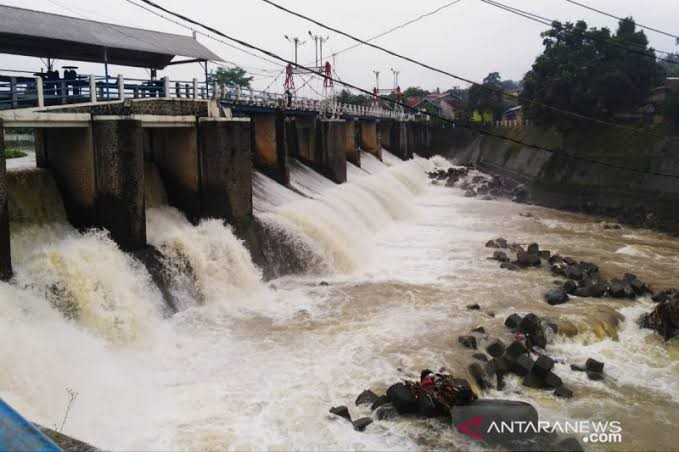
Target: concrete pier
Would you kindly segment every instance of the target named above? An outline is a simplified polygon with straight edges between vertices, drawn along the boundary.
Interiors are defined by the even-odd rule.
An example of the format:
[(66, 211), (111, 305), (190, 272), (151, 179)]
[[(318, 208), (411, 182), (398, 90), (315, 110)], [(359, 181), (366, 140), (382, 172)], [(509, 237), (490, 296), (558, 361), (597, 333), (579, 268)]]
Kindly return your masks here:
[(9, 223), (6, 169), (4, 142), (4, 132), (2, 120), (0, 118), (0, 280), (7, 281), (12, 277), (11, 250), (10, 249)]
[(185, 213), (190, 222), (197, 224), (201, 217), (200, 186), (198, 143), (195, 121), (187, 127), (149, 128), (144, 129), (145, 151), (147, 158), (156, 164), (164, 184), (169, 204)]
[(407, 160), (412, 158), (412, 150), (410, 149), (408, 135), (408, 123), (401, 121), (394, 121), (391, 125), (390, 134), (391, 132), (390, 141), (390, 146), (388, 150), (403, 160)]
[(379, 137), (377, 124), (377, 120), (359, 120), (359, 138), (360, 148), (364, 151), (373, 155), (382, 161), (382, 146)]
[(286, 120), (282, 111), (278, 111), (274, 114), (255, 114), (251, 116), (252, 126), (252, 147), (255, 167), (278, 182), (284, 185), (289, 185), (289, 171), (287, 165), (287, 155)]
[(146, 245), (146, 231), (144, 189), (144, 177), (143, 130), (141, 121), (113, 116), (111, 117), (101, 116), (93, 118), (92, 129), (94, 148), (94, 161), (97, 191), (96, 196), (96, 225), (108, 230), (113, 238), (124, 251), (139, 249)]
[(344, 149), (347, 161), (352, 163), (357, 166), (361, 167), (359, 145), (357, 139), (358, 127), (356, 121), (352, 120), (347, 120), (342, 127), (342, 146)]
[(336, 183), (344, 183), (347, 179), (347, 171), (346, 167), (347, 153), (345, 146), (345, 139), (348, 135), (345, 120), (327, 120), (314, 117), (299, 117), (294, 119), (288, 127), (294, 134), (288, 141), (291, 155), (299, 159)]

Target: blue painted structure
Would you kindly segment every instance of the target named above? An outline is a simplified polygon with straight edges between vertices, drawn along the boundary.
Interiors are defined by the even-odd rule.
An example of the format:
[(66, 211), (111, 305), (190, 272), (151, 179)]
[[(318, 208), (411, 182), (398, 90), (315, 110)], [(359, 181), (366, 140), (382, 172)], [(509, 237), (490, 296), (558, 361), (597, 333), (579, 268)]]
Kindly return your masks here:
[(60, 452), (63, 450), (50, 439), (42, 433), (32, 424), (24, 418), (0, 398), (0, 451), (28, 451), (51, 452)]

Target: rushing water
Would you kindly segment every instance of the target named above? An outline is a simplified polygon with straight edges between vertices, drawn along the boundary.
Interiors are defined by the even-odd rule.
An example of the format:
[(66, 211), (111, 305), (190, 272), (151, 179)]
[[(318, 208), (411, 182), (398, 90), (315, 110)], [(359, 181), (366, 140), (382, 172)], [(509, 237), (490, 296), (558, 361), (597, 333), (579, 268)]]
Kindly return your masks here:
[[(582, 333), (572, 338), (557, 337), (549, 350), (564, 361), (556, 371), (576, 394), (573, 400), (554, 399), (549, 392), (527, 389), (511, 377), (504, 392), (491, 391), (483, 396), (533, 402), (544, 420), (586, 419), (620, 420), (623, 428), (623, 449), (675, 449), (673, 427), (679, 420), (679, 346), (663, 343), (649, 331), (639, 330), (634, 321), (638, 315), (653, 308), (650, 301), (577, 300), (552, 308), (541, 299), (553, 279), (545, 269), (509, 273), (487, 259), (486, 240), (500, 236), (522, 243), (534, 241), (553, 251), (599, 263), (607, 277), (631, 270), (660, 289), (677, 283), (679, 241), (646, 230), (607, 230), (594, 218), (505, 202), (464, 198), (460, 190), (430, 185), (424, 172), (433, 163), (420, 159), (403, 163), (385, 152), (385, 164), (364, 154), (362, 168), (349, 167), (349, 183), (338, 187), (298, 162), (292, 162), (290, 190), (257, 173), (253, 181), (257, 219), (283, 236), (309, 262), (305, 273), (264, 282), (241, 242), (219, 221), (209, 220), (192, 227), (180, 213), (164, 204), (163, 190), (154, 190), (147, 216), (149, 240), (177, 272), (175, 279), (182, 310), (168, 319), (164, 314), (161, 296), (145, 269), (101, 232), (80, 233), (65, 225), (62, 206), (53, 211), (28, 208), (35, 201), (11, 198), (28, 213), (12, 224), (12, 244), (17, 276), (13, 284), (0, 284), (0, 323), (5, 345), (0, 350), (0, 395), (31, 419), (49, 426), (61, 425), (68, 402), (67, 388), (77, 392), (63, 431), (106, 449), (162, 450), (269, 449), (386, 449), (467, 448), (475, 446), (440, 422), (405, 419), (373, 423), (364, 433), (355, 432), (350, 424), (329, 419), (328, 407), (347, 403), (356, 418), (369, 410), (352, 406), (356, 395), (368, 387), (378, 392), (423, 368), (444, 368), (464, 376), (472, 354), (457, 344), (457, 336), (481, 324), (493, 336), (507, 335), (502, 320), (512, 312), (533, 313), (574, 323)], [(589, 356), (605, 361), (607, 380), (595, 383), (567, 369), (570, 363), (583, 361)], [(626, 316), (617, 330), (610, 325), (616, 311)], [(479, 302), (482, 311), (468, 311), (464, 306)]]

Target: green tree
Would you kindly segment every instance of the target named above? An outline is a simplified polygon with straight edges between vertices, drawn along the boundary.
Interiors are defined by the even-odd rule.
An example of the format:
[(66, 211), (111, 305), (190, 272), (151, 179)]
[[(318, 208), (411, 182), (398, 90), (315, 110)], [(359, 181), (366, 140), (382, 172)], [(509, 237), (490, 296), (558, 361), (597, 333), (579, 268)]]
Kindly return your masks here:
[(350, 91), (346, 89), (342, 89), (336, 97), (338, 102), (343, 103), (355, 105), (367, 106), (371, 104), (371, 99), (369, 96), (360, 94), (354, 94)]
[(422, 97), (427, 95), (431, 93), (430, 92), (426, 90), (425, 90), (418, 86), (419, 87), (410, 87), (406, 88), (403, 92), (403, 98), (406, 99), (410, 97)]
[(502, 92), (502, 80), (499, 72), (491, 72), (483, 80), (482, 85), (473, 85), (469, 90), (467, 104), (467, 114), (470, 118), (475, 111), (483, 115), (483, 113), (491, 113), (494, 119), (498, 119), (502, 114), (505, 108)]
[(253, 78), (252, 76), (248, 76), (246, 71), (239, 67), (228, 68), (220, 67), (217, 70), (211, 73), (211, 78), (218, 83), (221, 84), (233, 86), (239, 86), (249, 88)]
[[(569, 127), (573, 123), (569, 117), (534, 103), (538, 102), (592, 117), (607, 119), (617, 113), (634, 111), (644, 104), (652, 88), (661, 83), (664, 71), (657, 61), (653, 49), (648, 47), (648, 41), (643, 31), (638, 31), (632, 18), (620, 20), (617, 32), (613, 35), (608, 28), (588, 28), (586, 22), (566, 23), (554, 22), (551, 29), (542, 33), (544, 50), (536, 59), (531, 69), (524, 78), (522, 106), (527, 117), (544, 124), (556, 124), (562, 127)], [(633, 48), (638, 52), (630, 52), (625, 48)]]

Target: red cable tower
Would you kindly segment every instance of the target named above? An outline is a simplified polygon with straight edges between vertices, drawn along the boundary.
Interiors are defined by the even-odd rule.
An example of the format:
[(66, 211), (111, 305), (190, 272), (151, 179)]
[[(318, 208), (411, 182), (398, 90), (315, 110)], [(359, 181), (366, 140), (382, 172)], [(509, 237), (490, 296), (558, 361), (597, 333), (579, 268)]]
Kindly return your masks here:
[(324, 68), (324, 88), (330, 88), (334, 87), (334, 82), (332, 76), (332, 67), (330, 63), (326, 61)]
[(293, 91), (295, 88), (294, 78), (293, 73), (293, 68), (292, 64), (288, 64), (286, 68), (286, 76), (284, 84), (284, 89), (287, 90)]

